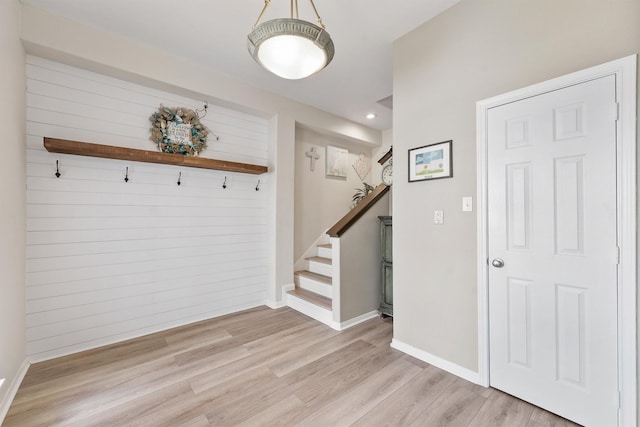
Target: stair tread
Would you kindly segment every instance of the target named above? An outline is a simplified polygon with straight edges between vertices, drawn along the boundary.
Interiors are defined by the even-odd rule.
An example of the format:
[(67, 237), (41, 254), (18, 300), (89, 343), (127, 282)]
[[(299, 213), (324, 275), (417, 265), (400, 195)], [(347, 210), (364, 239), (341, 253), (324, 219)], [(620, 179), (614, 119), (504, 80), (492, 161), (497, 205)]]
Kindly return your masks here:
[(321, 248), (326, 248), (330, 249), (332, 248), (332, 244), (330, 243), (326, 244), (321, 244), (317, 246)]
[(295, 275), (304, 277), (312, 279), (325, 284), (330, 285), (332, 284), (332, 279), (331, 277), (316, 273), (306, 270), (300, 270), (302, 271), (297, 271), (296, 270)]
[(311, 257), (305, 258), (310, 261), (313, 261), (325, 264), (330, 265), (332, 264), (332, 260), (329, 258), (317, 256), (313, 256)]
[(331, 299), (317, 294), (313, 292), (303, 289), (295, 287), (297, 288), (286, 293), (293, 295), (302, 299), (308, 302), (329, 310), (333, 309), (332, 308), (332, 303)]

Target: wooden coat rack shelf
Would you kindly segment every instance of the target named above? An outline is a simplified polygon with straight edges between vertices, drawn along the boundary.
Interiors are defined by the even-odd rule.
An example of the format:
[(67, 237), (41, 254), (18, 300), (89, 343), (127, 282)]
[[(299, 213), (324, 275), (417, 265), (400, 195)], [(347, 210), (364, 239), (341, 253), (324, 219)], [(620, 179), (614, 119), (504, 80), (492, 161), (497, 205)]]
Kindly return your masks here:
[(264, 166), (227, 161), (159, 152), (96, 144), (66, 140), (44, 137), (44, 147), (50, 152), (122, 160), (162, 164), (235, 172), (260, 175), (267, 172), (268, 168)]

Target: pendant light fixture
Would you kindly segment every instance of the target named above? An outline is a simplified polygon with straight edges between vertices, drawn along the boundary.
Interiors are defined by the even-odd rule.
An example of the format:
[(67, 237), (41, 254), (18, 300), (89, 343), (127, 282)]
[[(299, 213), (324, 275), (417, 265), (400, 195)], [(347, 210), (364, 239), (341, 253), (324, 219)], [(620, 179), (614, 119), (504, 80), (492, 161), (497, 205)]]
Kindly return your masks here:
[(313, 0), (309, 0), (317, 18), (318, 25), (298, 18), (298, 0), (291, 0), (291, 12), (289, 18), (280, 18), (260, 23), (266, 9), (270, 6), (271, 0), (265, 0), (265, 4), (248, 38), (247, 46), (252, 57), (264, 68), (280, 77), (287, 79), (302, 79), (320, 71), (330, 63), (334, 55), (334, 46), (330, 36), (327, 32), (314, 4)]

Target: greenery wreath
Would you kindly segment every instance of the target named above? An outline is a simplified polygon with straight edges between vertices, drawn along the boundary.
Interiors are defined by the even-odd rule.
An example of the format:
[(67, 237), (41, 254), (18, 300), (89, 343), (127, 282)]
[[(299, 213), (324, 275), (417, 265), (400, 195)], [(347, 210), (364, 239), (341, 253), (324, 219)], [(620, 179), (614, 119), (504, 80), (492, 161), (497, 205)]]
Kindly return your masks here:
[(195, 111), (185, 108), (168, 108), (161, 105), (157, 112), (153, 113), (150, 119), (152, 125), (150, 139), (156, 143), (160, 151), (167, 153), (172, 153), (190, 156), (196, 156), (207, 147), (207, 136), (209, 131), (200, 121), (198, 115)]

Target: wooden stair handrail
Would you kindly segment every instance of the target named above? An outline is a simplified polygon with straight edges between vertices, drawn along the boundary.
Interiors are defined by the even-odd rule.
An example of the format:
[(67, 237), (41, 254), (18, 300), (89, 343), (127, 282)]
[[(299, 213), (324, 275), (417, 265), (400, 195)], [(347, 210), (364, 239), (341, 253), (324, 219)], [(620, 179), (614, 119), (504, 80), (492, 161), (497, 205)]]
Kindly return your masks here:
[(392, 157), (392, 153), (393, 147), (390, 147), (390, 148), (387, 153), (384, 154), (378, 161), (378, 163), (382, 165), (383, 164)]
[(356, 207), (352, 209), (332, 227), (326, 233), (331, 237), (340, 237), (345, 232), (362, 216), (381, 198), (389, 191), (389, 187), (384, 184), (379, 184), (376, 188), (363, 199)]
[(187, 156), (183, 155), (113, 146), (44, 137), (44, 147), (50, 152), (113, 159), (182, 166), (252, 174), (262, 174), (268, 171), (267, 166), (256, 165), (198, 157)]

